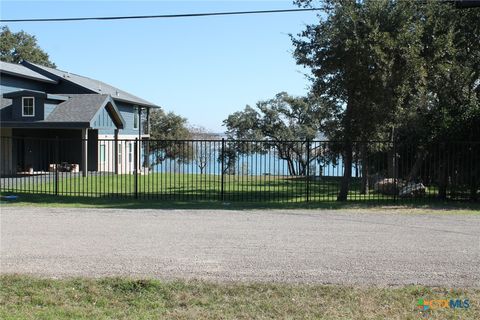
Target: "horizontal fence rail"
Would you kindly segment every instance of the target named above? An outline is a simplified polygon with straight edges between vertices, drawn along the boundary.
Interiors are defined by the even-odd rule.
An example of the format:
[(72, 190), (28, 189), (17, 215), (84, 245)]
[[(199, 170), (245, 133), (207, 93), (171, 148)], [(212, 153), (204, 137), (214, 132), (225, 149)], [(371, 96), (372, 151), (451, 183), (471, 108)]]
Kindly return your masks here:
[[(19, 193), (90, 197), (132, 198), (180, 201), (199, 200), (226, 201), (309, 202), (336, 201), (342, 185), (348, 184), (347, 200), (385, 200), (389, 201), (425, 199), (442, 199), (478, 201), (480, 190), (480, 142), (448, 142), (424, 146), (388, 141), (345, 142), (325, 141), (184, 140), (122, 139), (43, 139), (19, 137), (1, 137), (0, 189), (2, 193)], [(344, 150), (352, 150), (350, 157)]]

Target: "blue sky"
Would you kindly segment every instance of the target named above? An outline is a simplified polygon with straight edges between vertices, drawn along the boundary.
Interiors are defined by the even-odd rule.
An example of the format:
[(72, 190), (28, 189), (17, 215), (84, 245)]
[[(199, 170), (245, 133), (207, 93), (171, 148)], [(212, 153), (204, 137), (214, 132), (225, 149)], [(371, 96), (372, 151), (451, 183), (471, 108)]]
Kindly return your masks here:
[[(309, 83), (304, 74), (308, 71), (296, 64), (292, 56), (293, 49), (288, 33), (295, 34), (303, 30), (304, 26), (317, 20), (315, 12), (301, 12), (263, 15), (137, 20), (40, 23), (13, 23), (7, 24), (13, 32), (23, 30), (36, 36), (40, 45), (60, 69), (101, 80), (162, 106), (167, 111), (172, 111), (185, 117), (194, 125), (199, 125), (216, 132), (225, 131), (222, 122), (230, 113), (243, 109), (246, 104), (254, 105), (258, 100), (272, 98), (277, 92), (286, 91), (295, 95), (304, 95), (308, 90)], [(164, 14), (222, 11), (279, 9), (296, 8), (291, 1), (149, 1), (145, 2), (111, 1), (59, 1), (55, 2), (35, 1), (1, 1), (1, 15), (2, 19)]]

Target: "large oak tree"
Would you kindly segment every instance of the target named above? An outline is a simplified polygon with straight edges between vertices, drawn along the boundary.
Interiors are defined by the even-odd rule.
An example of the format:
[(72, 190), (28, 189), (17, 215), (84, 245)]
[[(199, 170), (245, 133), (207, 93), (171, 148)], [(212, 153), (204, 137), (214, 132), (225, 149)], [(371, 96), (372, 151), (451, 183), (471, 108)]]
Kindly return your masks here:
[(3, 61), (13, 63), (18, 63), (25, 60), (42, 65), (55, 68), (55, 64), (50, 60), (49, 56), (37, 43), (36, 37), (23, 31), (16, 32), (11, 32), (7, 26), (3, 26), (1, 29), (0, 38), (0, 60)]
[(286, 161), (290, 175), (305, 175), (308, 165), (321, 155), (308, 146), (309, 142), (318, 138), (322, 128), (328, 125), (328, 121), (322, 121), (326, 118), (323, 114), (327, 109), (328, 102), (310, 97), (295, 97), (283, 92), (278, 94), (274, 98), (264, 101), (259, 101), (254, 108), (247, 105), (243, 111), (239, 111), (229, 115), (224, 124), (227, 128), (227, 137), (233, 140), (254, 140), (249, 143), (245, 143), (241, 141), (228, 142), (229, 157), (233, 157), (237, 154), (250, 154), (265, 151), (273, 147), (278, 157)]
[[(472, 138), (479, 112), (479, 73), (480, 41), (479, 32), (480, 10), (474, 9), (458, 10), (453, 5), (436, 1), (417, 2), (413, 1), (373, 0), (358, 1), (348, 0), (329, 0), (323, 1), (297, 0), (299, 6), (319, 5), (324, 9), (317, 24), (308, 25), (302, 33), (292, 38), (295, 49), (294, 53), (297, 63), (310, 69), (313, 82), (312, 94), (332, 101), (336, 107), (328, 116), (336, 124), (326, 133), (329, 138), (341, 140), (345, 167), (338, 200), (346, 200), (349, 188), (355, 140), (387, 139), (395, 129), (404, 141), (414, 142), (419, 148), (440, 141)], [(367, 157), (368, 149), (363, 149), (361, 157)], [(392, 154), (389, 158), (394, 159), (398, 156)], [(420, 160), (423, 152), (418, 152)]]

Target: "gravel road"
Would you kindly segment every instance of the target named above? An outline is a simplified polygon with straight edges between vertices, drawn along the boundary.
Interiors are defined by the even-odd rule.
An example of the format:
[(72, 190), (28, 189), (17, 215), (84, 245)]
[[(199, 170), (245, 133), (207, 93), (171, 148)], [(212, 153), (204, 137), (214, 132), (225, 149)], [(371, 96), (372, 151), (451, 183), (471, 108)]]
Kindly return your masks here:
[(480, 287), (480, 215), (408, 214), (393, 211), (289, 210), (246, 210), (242, 211), (224, 210), (142, 210), (5, 207), (1, 207), (1, 272), (32, 274), (51, 277), (87, 276), (92, 277), (124, 275), (138, 277), (202, 279), (218, 281), (268, 281), (362, 285), (393, 285), (416, 284), (455, 287)]

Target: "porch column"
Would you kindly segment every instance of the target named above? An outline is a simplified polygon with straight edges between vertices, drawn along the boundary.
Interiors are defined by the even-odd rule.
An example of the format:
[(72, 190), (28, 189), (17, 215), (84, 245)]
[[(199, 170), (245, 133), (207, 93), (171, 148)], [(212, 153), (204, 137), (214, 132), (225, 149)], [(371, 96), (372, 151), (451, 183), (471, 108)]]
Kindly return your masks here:
[(138, 139), (141, 140), (142, 130), (142, 107), (138, 107), (138, 135)]
[(88, 162), (87, 164), (88, 158), (88, 130), (86, 127), (84, 130), (83, 128), (81, 133), (82, 141), (82, 176), (85, 177), (87, 176), (88, 168)]
[(118, 136), (119, 130), (117, 129), (115, 129), (114, 134), (114, 154), (113, 158), (114, 168), (114, 173), (117, 174), (118, 174)]

